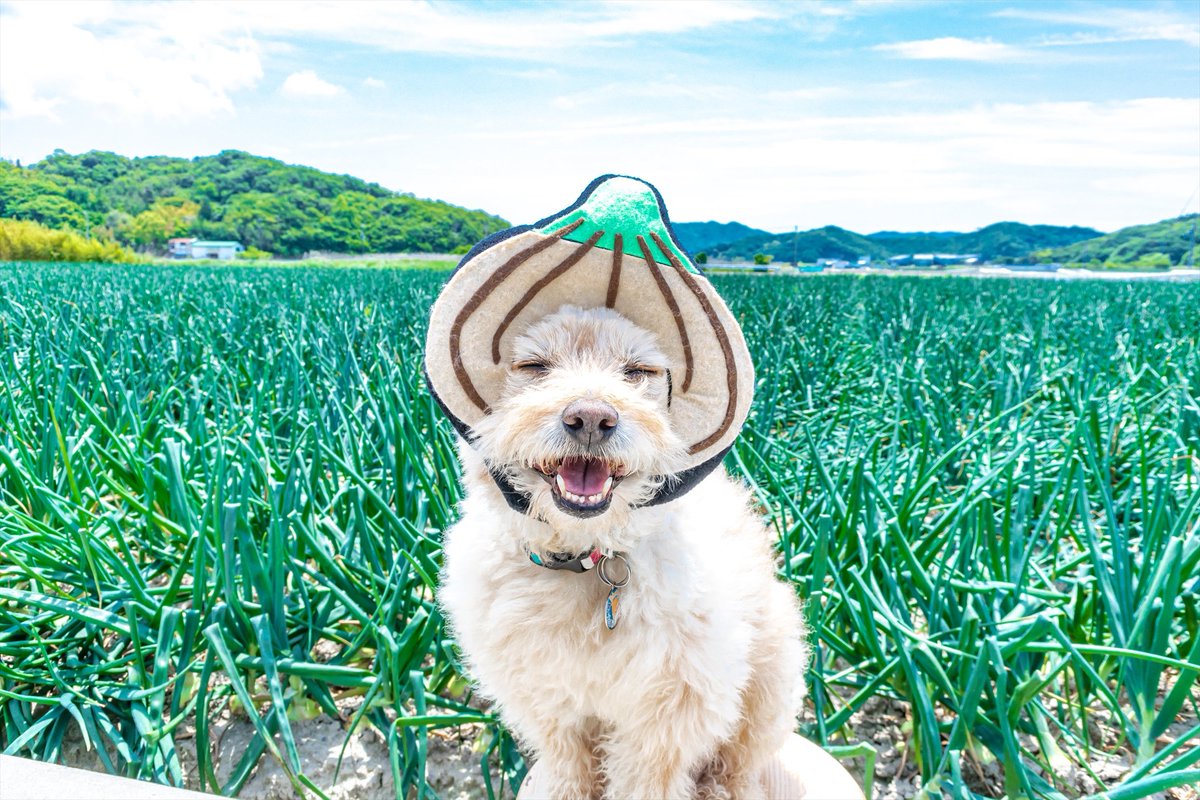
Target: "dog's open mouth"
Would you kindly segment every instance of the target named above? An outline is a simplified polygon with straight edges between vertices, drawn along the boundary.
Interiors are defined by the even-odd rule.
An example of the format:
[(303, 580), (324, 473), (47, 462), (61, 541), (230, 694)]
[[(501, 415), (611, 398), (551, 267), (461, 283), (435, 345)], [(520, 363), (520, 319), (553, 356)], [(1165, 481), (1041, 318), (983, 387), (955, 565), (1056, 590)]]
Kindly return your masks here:
[(583, 456), (569, 456), (558, 462), (547, 462), (537, 465), (538, 470), (551, 487), (552, 495), (557, 506), (567, 513), (582, 517), (594, 516), (606, 511), (611, 502), (613, 489), (625, 476), (624, 466), (602, 459)]

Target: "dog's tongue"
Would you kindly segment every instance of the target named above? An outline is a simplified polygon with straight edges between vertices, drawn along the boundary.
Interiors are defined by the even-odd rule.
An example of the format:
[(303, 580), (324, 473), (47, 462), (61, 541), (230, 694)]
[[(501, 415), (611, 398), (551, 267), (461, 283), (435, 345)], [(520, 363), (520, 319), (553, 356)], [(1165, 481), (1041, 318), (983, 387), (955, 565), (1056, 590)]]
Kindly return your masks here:
[(602, 460), (583, 457), (567, 457), (562, 461), (558, 471), (568, 491), (576, 495), (587, 496), (598, 494), (603, 490), (605, 482), (610, 474), (606, 464)]

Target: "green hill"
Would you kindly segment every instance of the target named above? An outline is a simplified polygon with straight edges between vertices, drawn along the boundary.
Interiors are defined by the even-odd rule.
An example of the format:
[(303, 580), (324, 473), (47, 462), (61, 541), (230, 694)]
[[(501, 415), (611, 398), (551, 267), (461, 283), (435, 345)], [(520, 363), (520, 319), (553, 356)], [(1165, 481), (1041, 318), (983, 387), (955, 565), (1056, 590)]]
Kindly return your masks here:
[(802, 232), (754, 235), (713, 249), (710, 255), (720, 259), (752, 259), (756, 252), (771, 256), (777, 261), (792, 261), (794, 251), (802, 263), (831, 258), (853, 261), (866, 255), (877, 261), (891, 256), (925, 253), (974, 254), (986, 261), (1009, 262), (1027, 260), (1034, 251), (1070, 244), (1101, 235), (1099, 231), (1090, 228), (1037, 225), (1003, 222), (990, 225), (971, 233), (943, 232), (918, 233), (880, 232), (866, 236), (834, 226)]
[(1197, 226), (1200, 222), (1200, 214), (1192, 214), (1151, 224), (1127, 227), (1112, 233), (1065, 246), (1049, 249), (1035, 254), (1043, 260), (1092, 266), (1153, 266), (1164, 267), (1193, 265), (1200, 254), (1196, 252)]
[(695, 222), (673, 223), (672, 226), (680, 245), (692, 255), (748, 237), (769, 235), (767, 231), (750, 227), (738, 222), (720, 223), (713, 221)]
[(725, 260), (752, 259), (757, 252), (771, 257), (778, 262), (791, 262), (794, 256), (801, 262), (812, 262), (824, 258), (854, 260), (867, 254), (875, 259), (884, 258), (892, 254), (886, 248), (859, 234), (834, 226), (827, 226), (816, 230), (750, 236), (713, 249), (709, 257)]
[(0, 161), (0, 217), (37, 221), (53, 228), (66, 229), (159, 253), (169, 237), (181, 236), (240, 241), (244, 246), (282, 255), (299, 255), (309, 251), (352, 252), (448, 252), (469, 247), (488, 233), (509, 226), (504, 219), (439, 201), (420, 199), (345, 175), (336, 175), (238, 151), (188, 159), (164, 157), (129, 158), (96, 150), (76, 156), (59, 151), (28, 168)]
[(868, 239), (880, 245), (893, 254), (905, 254), (947, 252), (947, 248), (952, 245), (952, 240), (963, 235), (958, 232), (910, 232), (906, 233), (891, 231), (884, 231), (865, 235)]
[(988, 262), (1011, 262), (1027, 260), (1035, 251), (1071, 244), (1101, 235), (1100, 231), (1090, 228), (1074, 226), (1027, 225), (1013, 222), (1002, 222), (990, 225), (971, 233), (944, 232), (928, 233), (907, 233), (885, 232), (870, 234), (867, 238), (883, 246), (893, 255), (921, 253), (940, 253), (973, 254)]
[(951, 252), (978, 254), (984, 261), (1001, 262), (1027, 261), (1033, 253), (1044, 249), (1071, 244), (1101, 235), (1100, 231), (1090, 228), (1074, 226), (1027, 225), (1013, 222), (1002, 222), (987, 226), (972, 233), (963, 234), (950, 240)]

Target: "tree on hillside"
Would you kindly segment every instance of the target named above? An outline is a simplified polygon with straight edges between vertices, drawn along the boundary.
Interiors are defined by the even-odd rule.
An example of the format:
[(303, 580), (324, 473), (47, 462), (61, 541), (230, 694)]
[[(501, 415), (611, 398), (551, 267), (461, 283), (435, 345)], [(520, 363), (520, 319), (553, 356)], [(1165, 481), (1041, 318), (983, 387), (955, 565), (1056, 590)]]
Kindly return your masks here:
[(127, 225), (120, 229), (117, 235), (122, 240), (140, 247), (161, 252), (169, 238), (187, 234), (198, 216), (199, 204), (181, 197), (172, 197), (156, 201), (151, 207), (135, 216)]
[(51, 228), (69, 228), (86, 233), (90, 227), (90, 222), (86, 213), (79, 205), (63, 196), (51, 194), (33, 196), (8, 205), (4, 215), (14, 219), (38, 222)]
[(338, 249), (350, 252), (370, 252), (374, 241), (377, 237), (376, 231), (379, 224), (380, 203), (374, 196), (361, 192), (344, 192), (336, 197), (331, 205), (329, 217), (329, 227), (336, 232), (336, 240), (339, 245)]

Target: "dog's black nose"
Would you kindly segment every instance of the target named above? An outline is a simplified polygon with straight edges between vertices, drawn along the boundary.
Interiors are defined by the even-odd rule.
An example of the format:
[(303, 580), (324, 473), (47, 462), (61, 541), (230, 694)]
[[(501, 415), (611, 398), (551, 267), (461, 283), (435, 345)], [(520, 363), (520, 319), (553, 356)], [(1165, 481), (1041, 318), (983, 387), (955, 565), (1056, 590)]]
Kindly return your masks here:
[(591, 400), (576, 400), (569, 404), (562, 413), (562, 425), (569, 435), (579, 442), (586, 445), (596, 444), (608, 438), (616, 428), (619, 418), (617, 410), (607, 402)]

